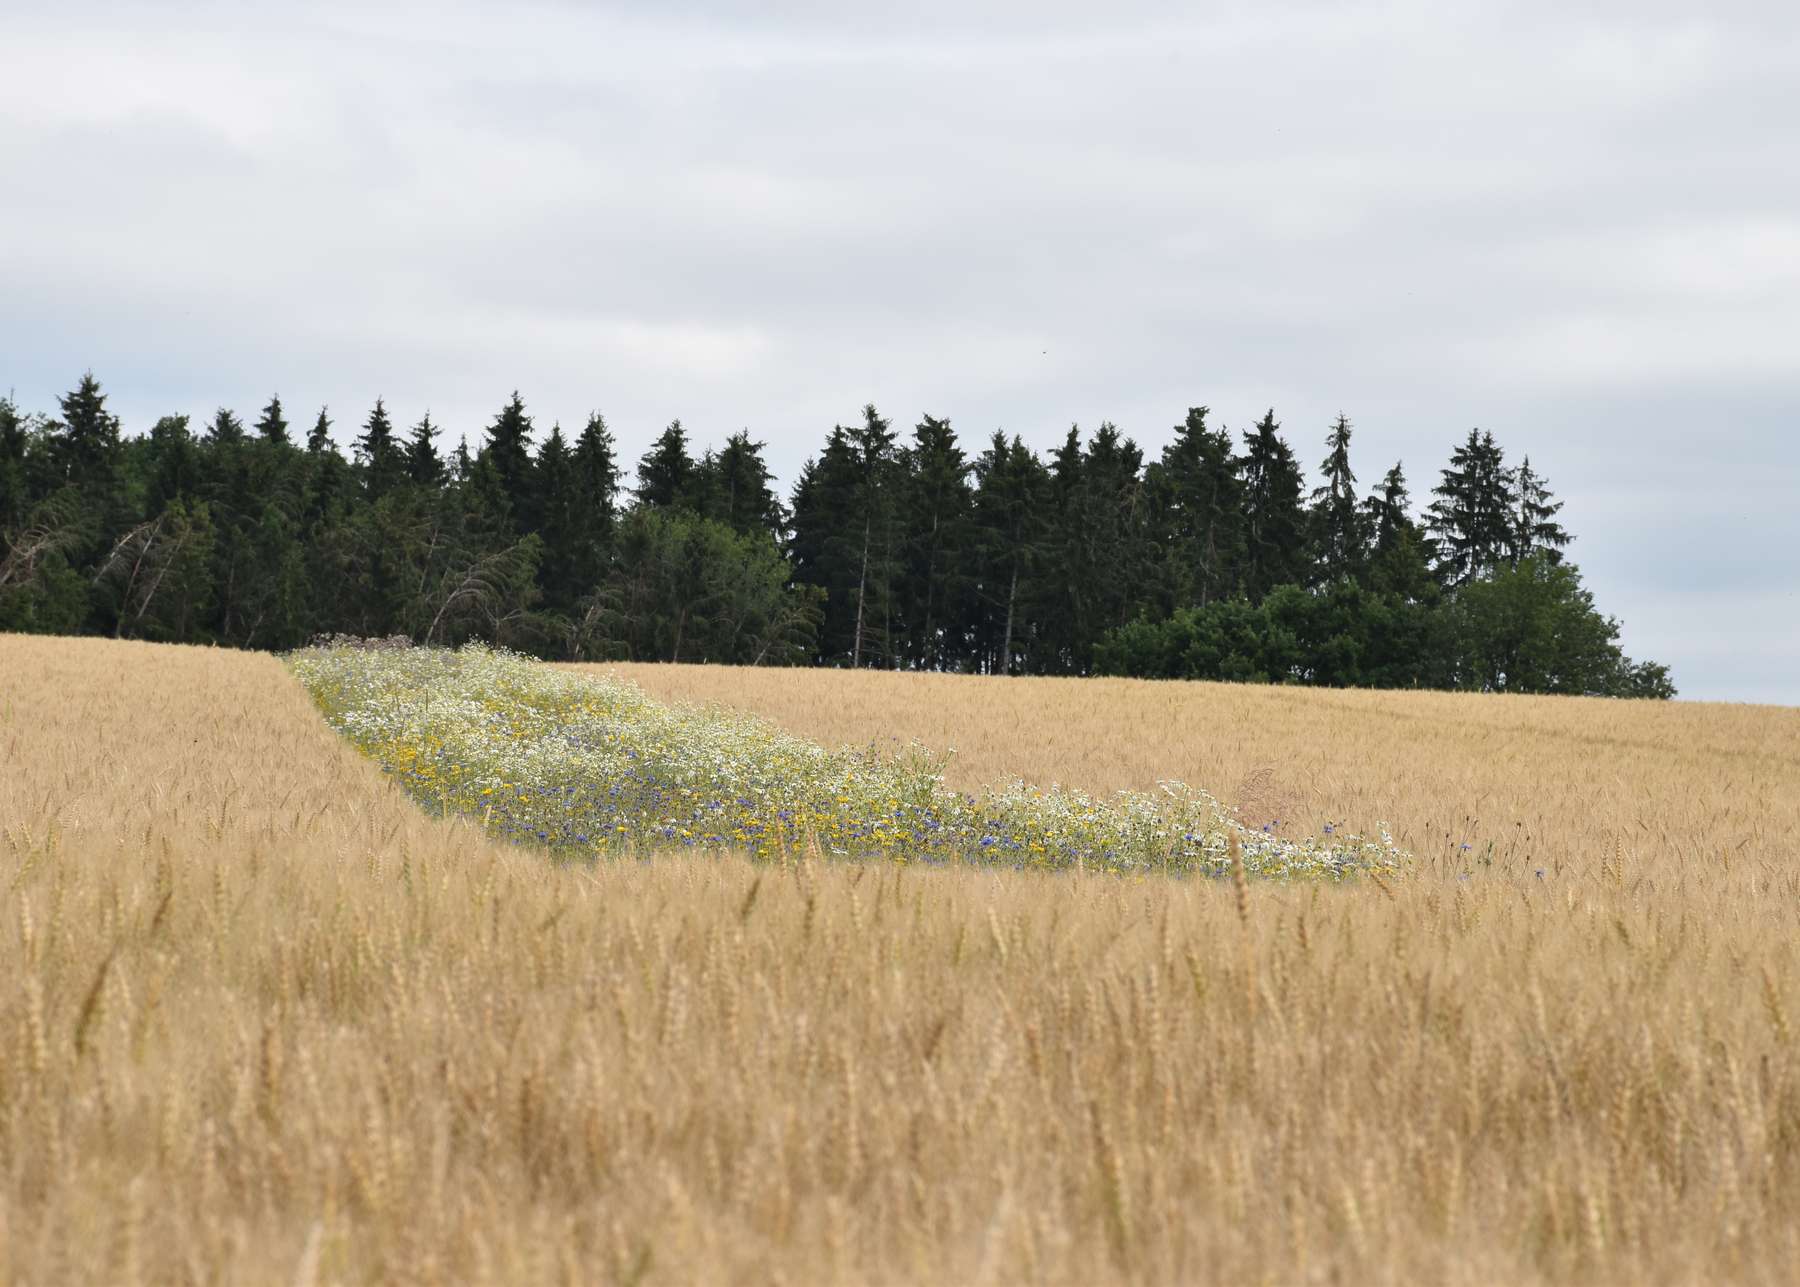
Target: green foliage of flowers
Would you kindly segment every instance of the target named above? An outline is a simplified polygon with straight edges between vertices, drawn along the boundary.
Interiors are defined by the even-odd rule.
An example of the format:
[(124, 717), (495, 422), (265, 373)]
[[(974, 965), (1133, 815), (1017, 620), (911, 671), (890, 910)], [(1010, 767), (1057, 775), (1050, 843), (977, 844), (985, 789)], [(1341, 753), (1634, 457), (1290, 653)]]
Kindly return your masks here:
[(952, 791), (922, 748), (894, 757), (824, 748), (739, 712), (663, 705), (625, 681), (563, 672), (506, 652), (471, 645), (460, 650), (320, 648), (294, 653), (290, 663), (329, 721), (430, 809), (476, 817), (495, 833), (571, 856), (679, 848), (738, 848), (764, 859), (811, 848), (849, 858), (912, 862), (1220, 874), (1229, 868), (1229, 837), (1238, 836), (1247, 870), (1254, 874), (1342, 876), (1353, 871), (1397, 866), (1402, 856), (1385, 833), (1377, 840), (1338, 834), (1296, 840), (1246, 828), (1205, 792), (1167, 782), (1158, 794), (1123, 793), (1103, 801), (1072, 790), (1015, 784), (973, 795)]

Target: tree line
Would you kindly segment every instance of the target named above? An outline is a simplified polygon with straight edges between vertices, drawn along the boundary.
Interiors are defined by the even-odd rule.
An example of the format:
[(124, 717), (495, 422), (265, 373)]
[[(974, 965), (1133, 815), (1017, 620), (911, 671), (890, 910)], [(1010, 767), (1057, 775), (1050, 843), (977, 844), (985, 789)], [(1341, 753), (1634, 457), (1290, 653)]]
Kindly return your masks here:
[(1351, 462), (1352, 423), (1341, 415), (1326, 431), (1318, 484), (1312, 487), (1272, 411), (1235, 436), (1196, 406), (1154, 460), (1109, 422), (1085, 435), (1075, 426), (1046, 458), (999, 431), (971, 452), (946, 420), (926, 416), (904, 434), (872, 406), (831, 431), (784, 498), (747, 430), (697, 452), (678, 420), (656, 437), (626, 490), (615, 437), (597, 412), (571, 435), (558, 424), (542, 435), (516, 392), (471, 446), (465, 436), (448, 452), (429, 413), (405, 428), (378, 398), (343, 454), (327, 409), (294, 426), (277, 396), (250, 422), (222, 407), (202, 426), (175, 414), (128, 438), (91, 372), (45, 416), (0, 399), (0, 628), (285, 650), (322, 633), (407, 636), (435, 644), (484, 639), (549, 658), (856, 666), (1014, 674), (1087, 674), (1664, 697), (1674, 694), (1666, 666), (1629, 660), (1569, 561), (1560, 504), (1527, 458), (1512, 466), (1490, 432), (1469, 431), (1417, 512), (1400, 463), (1363, 492)]

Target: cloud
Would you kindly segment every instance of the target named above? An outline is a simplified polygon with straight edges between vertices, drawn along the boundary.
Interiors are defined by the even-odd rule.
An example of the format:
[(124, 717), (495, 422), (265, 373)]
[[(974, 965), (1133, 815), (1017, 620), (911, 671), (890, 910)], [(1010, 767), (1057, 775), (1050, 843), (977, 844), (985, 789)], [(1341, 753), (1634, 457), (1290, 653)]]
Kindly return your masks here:
[[(1194, 403), (1241, 427), (1272, 405), (1309, 465), (1339, 409), (1352, 415), (1365, 479), (1402, 457), (1421, 496), (1457, 438), (1478, 423), (1552, 478), (1600, 605), (1625, 618), (1627, 648), (1671, 661), (1684, 690), (1727, 694), (1743, 673), (1687, 628), (1688, 593), (1730, 586), (1761, 629), (1800, 638), (1793, 494), (1800, 373), (1788, 350), (1800, 323), (1800, 171), (1791, 163), (1792, 85), (1800, 81), (1800, 23), (1787, 5), (1511, 4), (950, 5), (882, 10), (813, 4), (225, 6), (191, 3), (0, 9), (9, 73), (0, 80), (0, 353), (22, 403), (42, 408), (91, 365), (133, 427), (167, 411), (258, 406), (274, 388), (296, 409), (328, 402), (347, 426), (380, 394), (405, 419), (429, 406), (452, 435), (478, 432), (515, 386), (545, 426), (603, 409), (633, 457), (676, 415), (705, 441), (748, 426), (788, 480), (830, 427), (872, 399), (903, 424), (930, 410), (977, 439), (1002, 426), (1045, 448), (1072, 422), (1110, 418), (1153, 450)], [(1800, 703), (1800, 680), (1761, 688)]]

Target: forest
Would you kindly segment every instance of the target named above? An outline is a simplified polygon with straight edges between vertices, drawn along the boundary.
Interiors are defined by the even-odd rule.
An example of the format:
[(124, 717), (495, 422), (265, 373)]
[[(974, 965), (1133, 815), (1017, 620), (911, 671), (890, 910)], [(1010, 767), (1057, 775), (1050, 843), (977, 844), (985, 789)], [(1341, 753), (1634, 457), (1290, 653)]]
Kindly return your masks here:
[(327, 409), (295, 425), (276, 396), (250, 421), (223, 407), (201, 426), (178, 414), (127, 436), (91, 372), (46, 415), (0, 400), (0, 630), (121, 637), (284, 651), (325, 633), (449, 643), (480, 639), (545, 658), (866, 667), (1030, 675), (1104, 674), (1346, 686), (1404, 687), (1669, 698), (1675, 691), (1666, 665), (1630, 660), (1566, 554), (1572, 539), (1548, 484), (1525, 457), (1512, 466), (1490, 431), (1469, 430), (1417, 508), (1400, 462), (1363, 488), (1351, 463), (1352, 423), (1342, 416), (1326, 428), (1314, 486), (1272, 411), (1236, 435), (1194, 406), (1154, 460), (1110, 423), (1069, 433), (1046, 458), (999, 431), (971, 451), (946, 420), (926, 415), (907, 433), (867, 405), (853, 424), (835, 426), (783, 496), (748, 430), (699, 450), (676, 420), (636, 463), (631, 488), (604, 417), (541, 434), (516, 391), (478, 436), (452, 446), (428, 413), (407, 428), (377, 399), (344, 455)]

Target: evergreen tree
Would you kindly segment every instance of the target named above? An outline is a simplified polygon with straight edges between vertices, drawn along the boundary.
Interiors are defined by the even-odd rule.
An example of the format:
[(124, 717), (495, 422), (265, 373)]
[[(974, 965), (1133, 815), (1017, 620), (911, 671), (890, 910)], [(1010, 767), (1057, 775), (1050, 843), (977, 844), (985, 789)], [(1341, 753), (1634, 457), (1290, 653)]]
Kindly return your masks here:
[(974, 503), (979, 594), (982, 610), (975, 629), (981, 668), (989, 673), (1009, 674), (1020, 668), (1031, 642), (1022, 609), (1035, 595), (1032, 579), (1042, 562), (1049, 474), (1017, 436), (1010, 440), (997, 429), (987, 449), (974, 463), (975, 488)]
[(51, 457), (60, 481), (75, 483), (91, 493), (108, 491), (113, 483), (120, 451), (120, 422), (106, 408), (106, 397), (91, 371), (84, 374), (76, 389), (60, 398), (61, 420), (50, 426)]
[(671, 422), (636, 466), (637, 485), (635, 492), (638, 504), (642, 507), (667, 509), (682, 505), (690, 505), (696, 479), (696, 465), (688, 453), (687, 438), (678, 418)]
[(971, 468), (948, 420), (925, 415), (915, 428), (912, 442), (903, 454), (902, 565), (898, 582), (898, 615), (902, 623), (901, 659), (909, 666), (937, 670), (959, 666), (967, 654), (972, 586), (973, 496), (969, 483)]
[(152, 426), (148, 438), (148, 455), (146, 511), (152, 514), (161, 514), (170, 502), (178, 498), (199, 496), (201, 488), (201, 464), (186, 415), (163, 416)]
[(847, 432), (857, 471), (855, 503), (862, 522), (850, 664), (854, 667), (862, 665), (866, 656), (871, 664), (892, 660), (893, 584), (897, 571), (899, 538), (896, 507), (896, 438), (887, 419), (880, 416), (873, 403), (864, 406), (862, 423)]
[(1305, 515), (1302, 507), (1303, 479), (1290, 446), (1282, 439), (1272, 409), (1245, 436), (1247, 446), (1239, 464), (1244, 482), (1246, 553), (1243, 587), (1254, 603), (1278, 585), (1303, 583), (1306, 579), (1305, 538)]
[(1321, 580), (1327, 582), (1352, 578), (1360, 572), (1364, 555), (1364, 521), (1356, 496), (1356, 479), (1348, 456), (1353, 427), (1341, 412), (1327, 437), (1328, 455), (1320, 466), (1324, 481), (1312, 494), (1315, 540)]
[(723, 449), (715, 456), (710, 456), (696, 472), (703, 481), (698, 489), (708, 497), (697, 509), (740, 533), (762, 532), (779, 540), (786, 522), (782, 506), (771, 487), (772, 477), (763, 458), (764, 444), (751, 440), (746, 429), (729, 436)]
[(1451, 586), (1461, 586), (1509, 559), (1514, 543), (1517, 504), (1512, 474), (1505, 468), (1503, 453), (1491, 434), (1471, 428), (1467, 439), (1456, 448), (1433, 493), (1437, 498), (1427, 510), (1427, 525), (1438, 541), (1439, 575)]
[[(1048, 503), (1033, 537), (1045, 543), (1059, 539), (1058, 563), (1065, 589), (1056, 591), (1057, 577), (1036, 578), (1030, 602), (1033, 619), (1066, 617), (1065, 636), (1033, 649), (1032, 670), (1083, 673), (1091, 666), (1093, 647), (1105, 632), (1139, 613), (1154, 559), (1153, 537), (1146, 521), (1142, 450), (1109, 422), (1102, 422), (1081, 455), (1070, 494), (1062, 497), (1060, 510)], [(1048, 493), (1059, 493), (1058, 475), (1050, 475)], [(1065, 449), (1077, 439), (1072, 430)]]
[(480, 455), (492, 465), (495, 482), (506, 499), (508, 512), (522, 528), (528, 528), (531, 516), (532, 490), (530, 442), (533, 426), (517, 390), (487, 430), (487, 442)]
[(613, 535), (620, 481), (615, 442), (602, 416), (593, 411), (577, 440), (573, 452), (573, 463), (583, 516), (581, 527), (584, 539), (597, 547), (596, 553), (610, 545)]
[(290, 441), (288, 431), (289, 426), (283, 415), (283, 409), (278, 396), (272, 396), (254, 427), (262, 441), (269, 444), (287, 445)]
[(439, 429), (432, 423), (428, 410), (413, 428), (405, 446), (406, 476), (416, 485), (435, 490), (444, 480), (445, 466), (434, 445)]
[(818, 589), (825, 596), (818, 636), (818, 659), (830, 665), (849, 661), (856, 641), (857, 610), (863, 565), (858, 506), (862, 470), (846, 429), (834, 425), (819, 456), (805, 463), (795, 485), (791, 507), (792, 531), (788, 545), (796, 582)]
[(29, 504), (25, 467), (27, 438), (25, 424), (10, 397), (0, 397), (0, 559), (4, 559), (8, 551), (8, 533), (22, 526)]
[(1228, 432), (1208, 426), (1209, 407), (1191, 407), (1148, 480), (1156, 500), (1158, 543), (1163, 547), (1165, 600), (1170, 608), (1191, 604), (1204, 605), (1235, 590), (1245, 544), (1243, 484)]
[(473, 471), (473, 460), (468, 448), (467, 436), (459, 436), (459, 442), (451, 461), (451, 475), (454, 482), (460, 484), (468, 482)]
[(333, 441), (330, 435), (330, 422), (326, 407), (321, 407), (314, 425), (307, 436), (306, 449), (309, 454), (317, 455), (329, 449)]
[(365, 493), (371, 502), (377, 501), (394, 490), (407, 475), (408, 462), (406, 453), (396, 438), (382, 399), (378, 397), (355, 444), (357, 461), (363, 467)]
[(303, 522), (316, 546), (322, 540), (322, 528), (334, 522), (349, 501), (352, 484), (348, 466), (330, 433), (331, 424), (326, 408), (322, 407), (307, 438)]
[(1416, 602), (1434, 599), (1437, 583), (1431, 572), (1432, 546), (1411, 516), (1410, 495), (1401, 462), (1396, 462), (1384, 477), (1379, 488), (1363, 501), (1362, 517), (1369, 544), (1367, 577), (1372, 589)]
[(546, 608), (571, 614), (577, 601), (594, 587), (580, 582), (584, 528), (583, 499), (573, 459), (559, 424), (555, 423), (539, 450), (534, 474), (537, 491), (534, 508), (539, 520), (535, 529), (545, 545), (538, 571), (538, 582)]
[(1516, 564), (1527, 558), (1539, 557), (1554, 565), (1562, 560), (1562, 551), (1573, 539), (1555, 518), (1563, 507), (1563, 502), (1553, 500), (1545, 480), (1533, 468), (1527, 455), (1514, 476), (1515, 505), (1511, 546), (1511, 561)]
[(216, 452), (234, 449), (245, 442), (246, 434), (242, 421), (233, 411), (224, 407), (218, 407), (204, 434), (205, 444)]

